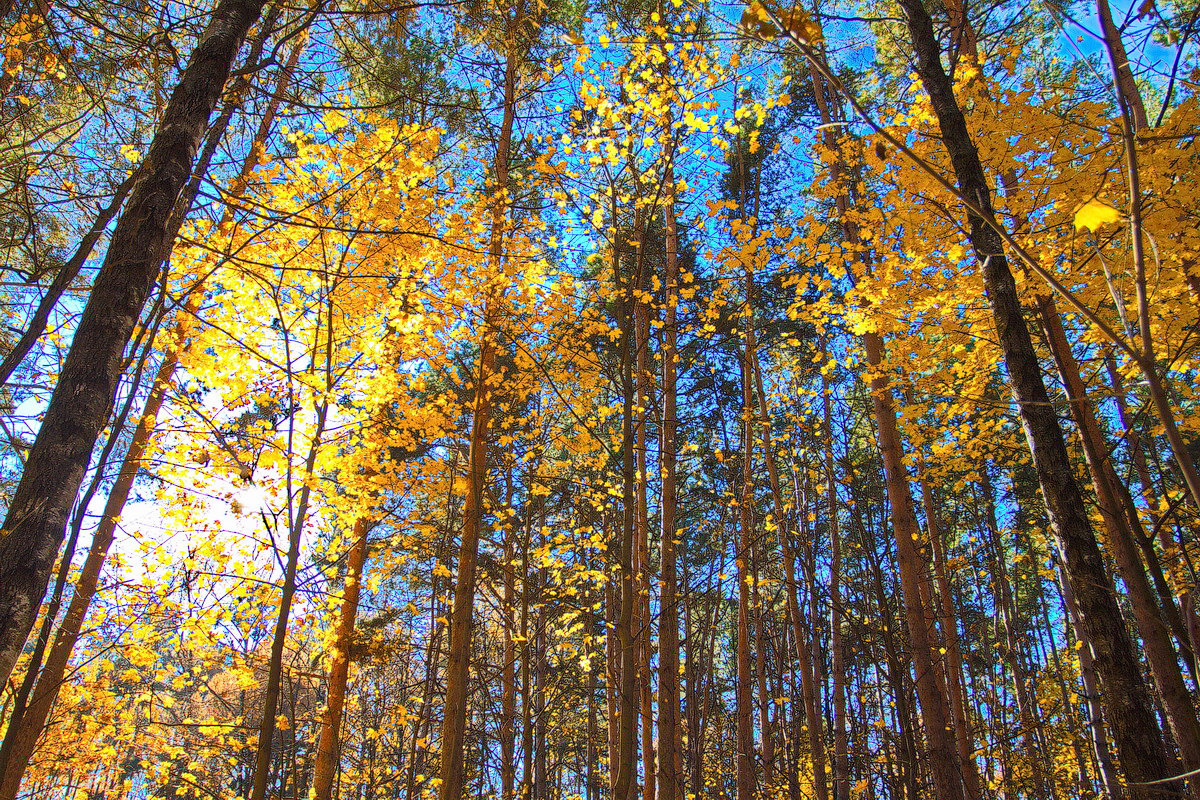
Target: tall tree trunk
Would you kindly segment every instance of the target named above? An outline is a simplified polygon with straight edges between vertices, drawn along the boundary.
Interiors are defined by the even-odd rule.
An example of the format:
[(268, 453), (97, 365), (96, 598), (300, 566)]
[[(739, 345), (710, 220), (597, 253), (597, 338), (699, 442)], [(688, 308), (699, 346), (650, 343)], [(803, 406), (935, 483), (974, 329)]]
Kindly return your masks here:
[[(912, 708), (912, 695), (906, 679), (910, 670), (908, 662), (901, 654), (898, 639), (898, 626), (894, 611), (895, 592), (885, 585), (880, 558), (870, 557), (868, 568), (874, 591), (876, 608), (883, 624), (883, 643), (886, 659), (886, 679), (892, 690), (896, 718), (900, 723), (894, 727), (897, 733), (897, 760), (900, 768), (896, 783), (903, 787), (903, 793), (907, 800), (917, 800), (920, 796), (920, 781), (918, 759), (918, 746)], [(877, 549), (875, 537), (864, 519), (862, 509), (867, 506), (862, 497), (856, 497), (854, 475), (847, 472), (847, 486), (851, 493), (851, 507), (854, 513), (853, 521), (859, 534), (859, 543), (865, 553), (875, 556)], [(878, 708), (880, 719), (886, 714), (887, 705), (881, 701)], [(877, 690), (882, 693), (882, 687), (877, 681)], [(891, 568), (890, 559), (885, 559), (887, 566)]]
[(533, 703), (534, 655), (530, 630), (530, 610), (534, 602), (533, 579), (530, 573), (530, 553), (532, 546), (533, 516), (527, 513), (526, 535), (522, 558), (522, 604), (520, 620), (521, 652), (522, 757), (523, 767), (518, 796), (523, 800), (531, 800), (534, 780), (535, 718)]
[(359, 517), (355, 523), (353, 534), (354, 538), (347, 559), (347, 571), (333, 650), (333, 659), (328, 680), (327, 698), (321, 721), (310, 796), (311, 800), (331, 800), (340, 754), (340, 732), (345, 702), (355, 627), (364, 567), (368, 551), (368, 534), (373, 524), (365, 517)]
[(880, 451), (884, 466), (902, 588), (906, 622), (911, 644), (910, 653), (916, 675), (916, 686), (923, 719), (935, 792), (941, 800), (971, 800), (963, 781), (963, 768), (951, 732), (953, 727), (940, 665), (936, 656), (936, 634), (933, 610), (924, 603), (926, 572), (918, 544), (921, 534), (908, 481), (894, 400), (886, 378), (879, 370), (884, 362), (884, 343), (878, 332), (870, 331), (862, 336), (868, 362), (877, 375), (871, 379), (872, 397)]
[(1068, 613), (1068, 627), (1079, 644), (1078, 655), (1085, 702), (1088, 708), (1088, 731), (1108, 800), (1123, 800), (1124, 794), (1109, 750), (1107, 733), (1104, 728), (1100, 686), (1090, 644), (1087, 639), (1087, 631), (1080, 621), (1081, 612), (1075, 600), (1070, 581), (1059, 563), (1058, 584), (1063, 596), (1063, 604)]
[[(831, 635), (831, 658), (834, 725), (833, 782), (833, 800), (849, 800), (850, 777), (848, 764), (847, 699), (844, 646), (842, 639), (843, 615), (841, 581), (841, 550), (837, 482), (835, 467), (833, 426), (829, 386), (824, 378), (822, 400), (825, 429), (825, 461), (831, 558), (830, 573)], [(818, 800), (823, 800), (824, 766), (822, 762), (817, 794)]]
[[(999, 233), (991, 225), (996, 221), (969, 213), (969, 238), (981, 265), (1001, 347), (1053, 529), (1080, 607), (1083, 626), (1087, 628), (1105, 691), (1121, 762), (1132, 783), (1166, 778), (1174, 772), (1115, 599), (1115, 590), (1088, 522), (1081, 492), (1074, 478), (1061, 429), (1046, 392)], [(917, 71), (931, 99), (962, 195), (971, 198), (983, 214), (992, 216), (990, 188), (951, 83), (942, 66), (931, 19), (921, 0), (901, 0), (917, 57)], [(1131, 792), (1135, 797), (1149, 796), (1147, 788), (1137, 787)]]
[(756, 348), (753, 323), (752, 276), (748, 265), (745, 280), (745, 305), (743, 310), (744, 346), (742, 365), (742, 382), (743, 390), (741, 438), (742, 462), (741, 486), (738, 495), (739, 523), (735, 557), (737, 581), (736, 662), (735, 699), (737, 724), (736, 773), (737, 800), (754, 800), (757, 788), (754, 760), (753, 704), (753, 676), (750, 657), (750, 618), (749, 561), (754, 535), (754, 493), (753, 470), (755, 438), (752, 365)]
[[(967, 707), (962, 660), (962, 649), (958, 631), (958, 613), (947, 569), (938, 507), (933, 491), (933, 485), (927, 478), (923, 455), (918, 454), (918, 476), (939, 599), (937, 603), (945, 645), (944, 665), (954, 724), (955, 736), (967, 797), (982, 798), (982, 783), (973, 755), (975, 749)], [(1037, 787), (1042, 797), (1047, 797), (1045, 781), (1039, 781)], [(1034, 764), (1034, 773), (1041, 776), (1041, 764)]]
[(1109, 534), (1109, 548), (1120, 570), (1132, 606), (1137, 629), (1143, 641), (1145, 653), (1185, 770), (1190, 771), (1200, 767), (1200, 723), (1180, 669), (1179, 659), (1170, 638), (1172, 628), (1186, 648), (1189, 641), (1175, 610), (1173, 600), (1168, 593), (1162, 607), (1157, 603), (1136, 548), (1135, 538), (1147, 539), (1131, 498), (1112, 469), (1100, 429), (1052, 298), (1040, 297), (1039, 310), (1049, 346), (1060, 372), (1073, 415), (1079, 430), (1085, 457), (1097, 495), (1101, 515)]
[(660, 577), (661, 585), (659, 632), (658, 707), (658, 800), (682, 800), (684, 795), (680, 711), (681, 699), (680, 682), (678, 608), (679, 593), (676, 550), (677, 524), (677, 357), (678, 240), (675, 201), (676, 192), (673, 163), (669, 160), (663, 179), (665, 195), (664, 207), (666, 258), (664, 282), (666, 297), (661, 342), (662, 378), (662, 420), (659, 438), (661, 479)]
[[(616, 698), (617, 735), (615, 775), (612, 793), (615, 800), (636, 800), (636, 789), (639, 692), (638, 685), (638, 636), (634, 626), (637, 599), (635, 574), (637, 517), (635, 416), (636, 314), (635, 280), (622, 274), (622, 248), (615, 248), (613, 256), (614, 282), (618, 291), (617, 312), (620, 329), (620, 388), (622, 399), (621, 455), (622, 513), (620, 533), (614, 549), (618, 567), (618, 614), (616, 633), (619, 662)], [(617, 205), (613, 198), (612, 218), (617, 220)], [(634, 250), (640, 252), (640, 240)]]
[[(510, 527), (505, 529), (503, 577), (503, 604), (501, 617), (504, 628), (503, 635), (503, 662), (501, 666), (501, 681), (502, 687), (500, 731), (501, 764), (501, 800), (514, 800), (515, 784), (515, 730), (516, 708), (516, 662), (515, 621), (514, 617), (515, 587), (514, 563), (515, 553), (514, 530)], [(512, 471), (510, 467), (508, 474), (507, 508), (511, 509), (513, 492), (512, 483)], [(594, 698), (589, 692), (589, 713), (594, 714)], [(589, 755), (591, 745), (589, 737)]]
[(64, 533), (70, 509), (88, 466), (89, 457), (114, 401), (123, 355), (157, 275), (160, 254), (167, 248), (167, 228), (171, 211), (190, 173), (208, 122), (247, 31), (259, 17), (265, 0), (221, 0), (205, 33), (188, 61), (149, 149), (142, 174), (116, 224), (104, 262), (96, 279), (49, 405), (2, 526), (8, 533), (0, 542), (0, 685), (6, 684), (36, 618)]
[[(964, 768), (957, 749), (947, 732), (953, 730), (945, 687), (935, 654), (937, 635), (933, 612), (926, 602), (926, 571), (918, 545), (921, 536), (907, 474), (894, 399), (886, 377), (880, 371), (885, 359), (885, 343), (879, 332), (868, 331), (861, 337), (868, 364), (876, 374), (871, 380), (872, 403), (897, 549), (906, 621), (910, 636), (912, 658), (917, 677), (917, 692), (924, 720), (935, 792), (941, 800), (975, 800), (979, 795), (969, 793), (971, 786), (964, 782)], [(843, 229), (843, 241), (849, 245), (859, 245), (858, 225), (848, 214), (852, 192), (839, 155), (836, 155), (834, 176), (838, 210)], [(833, 112), (825, 98), (824, 83), (813, 70), (814, 92), (824, 125), (833, 122)], [(824, 142), (837, 154), (835, 136), (828, 132)]]
[(1007, 662), (1011, 674), (1020, 722), (1023, 745), (1030, 758), (1035, 790), (1042, 796), (1048, 796), (1050, 788), (1042, 766), (1047, 754), (1037, 746), (1036, 733), (1039, 727), (1035, 715), (1036, 704), (1029, 695), (1030, 677), (1018, 630), (1017, 605), (1007, 566), (1009, 557), (1001, 538), (996, 512), (996, 501), (990, 474), (984, 466), (981, 484), (983, 494), (987, 540), (984, 550), (989, 555), (995, 598), (1004, 633), (1004, 639), (1001, 647), (1003, 659)]
[[(649, 350), (651, 323), (651, 309), (649, 304), (638, 300), (635, 306), (637, 408), (635, 412), (636, 496), (635, 564), (636, 598), (634, 628), (637, 633), (639, 705), (641, 736), (643, 787), (644, 800), (654, 800), (656, 781), (651, 663), (650, 584), (648, 477), (647, 467), (648, 435), (648, 421), (652, 395)], [(646, 232), (645, 213), (635, 211), (635, 234), (637, 245), (636, 285), (639, 297), (645, 291), (648, 280), (644, 241)]]
[[(826, 773), (826, 757), (822, 716), (820, 711), (819, 692), (808, 642), (816, 637), (816, 632), (805, 625), (799, 604), (799, 587), (796, 577), (796, 557), (790, 534), (791, 522), (782, 493), (770, 428), (763, 435), (764, 454), (772, 496), (775, 522), (784, 562), (785, 598), (800, 678), (801, 697), (807, 725), (809, 756), (813, 773), (814, 789), (817, 800), (827, 800), (829, 794)], [(770, 418), (762, 376), (761, 363), (755, 351), (752, 362), (759, 413), (766, 425)]]
[(605, 583), (605, 690), (607, 729), (607, 745), (608, 789), (610, 795), (615, 795), (615, 790), (619, 757), (619, 724), (618, 695), (620, 683), (620, 653), (618, 637), (615, 632), (619, 619), (619, 587), (612, 581)]
[[(69, 661), (91, 604), (99, 588), (99, 577), (116, 533), (116, 529), (153, 434), (157, 418), (180, 361), (188, 351), (188, 318), (198, 311), (203, 297), (202, 285), (189, 292), (184, 313), (177, 319), (117, 476), (111, 488), (64, 618), (56, 632), (48, 655), (28, 693), (29, 704), (10, 718), (0, 753), (0, 800), (15, 798), (22, 778), (64, 679)], [(244, 192), (272, 129), (282, 97), (304, 45), (297, 43), (279, 79), (239, 173), (229, 188), (230, 195), (237, 196)], [(196, 170), (201, 175), (217, 148), (225, 127), (233, 116), (229, 113), (223, 115), (210, 133)], [(186, 215), (181, 206), (191, 206), (191, 198), (180, 198), (168, 224), (173, 239)], [(251, 62), (256, 61), (262, 42), (257, 42), (249, 54)], [(187, 188), (191, 192), (198, 182), (194, 179)]]
[(755, 674), (757, 685), (757, 695), (759, 710), (759, 726), (762, 743), (761, 750), (761, 772), (764, 787), (770, 787), (774, 784), (775, 762), (775, 750), (774, 733), (771, 715), (772, 697), (767, 684), (767, 655), (765, 627), (767, 623), (767, 614), (762, 602), (760, 587), (760, 546), (755, 542), (751, 548), (751, 595), (754, 623)]
[[(451, 617), (440, 765), (439, 800), (462, 800), (466, 770), (464, 751), (477, 563), (487, 472), (493, 384), (497, 351), (498, 319), (503, 291), (491, 287), (485, 296), (475, 388), (463, 520)], [(523, 21), (523, 5), (518, 3), (505, 61), (502, 120), (494, 164), (494, 179), (488, 253), (489, 268), (494, 275), (503, 267), (511, 143), (517, 102), (518, 58), (515, 30)]]

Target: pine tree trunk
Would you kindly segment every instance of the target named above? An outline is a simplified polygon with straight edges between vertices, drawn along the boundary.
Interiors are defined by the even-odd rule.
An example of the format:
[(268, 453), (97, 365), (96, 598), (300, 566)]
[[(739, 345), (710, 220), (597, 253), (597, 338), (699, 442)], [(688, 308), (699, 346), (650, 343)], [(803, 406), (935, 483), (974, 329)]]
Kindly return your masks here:
[[(850, 778), (848, 762), (847, 701), (844, 645), (842, 639), (843, 612), (841, 589), (841, 550), (837, 484), (834, 455), (834, 443), (830, 391), (824, 378), (822, 399), (825, 428), (825, 460), (831, 557), (830, 574), (832, 688), (834, 717), (833, 800), (849, 800)], [(817, 799), (824, 800), (824, 763), (820, 763)], [(814, 756), (814, 773), (819, 768)]]
[(1088, 708), (1088, 729), (1094, 752), (1108, 800), (1123, 800), (1124, 795), (1108, 745), (1108, 737), (1104, 727), (1100, 687), (1092, 652), (1093, 648), (1087, 638), (1087, 631), (1080, 621), (1080, 611), (1075, 601), (1070, 582), (1060, 565), (1059, 579), (1058, 583), (1063, 595), (1063, 604), (1067, 611), (1069, 628), (1079, 645), (1077, 652), (1079, 660), (1084, 699)]
[[(1166, 778), (1174, 773), (1115, 598), (1115, 591), (1087, 519), (1082, 496), (1073, 474), (1062, 431), (1046, 392), (1000, 237), (985, 218), (969, 214), (969, 238), (981, 265), (1001, 347), (1053, 529), (1081, 610), (1081, 620), (1093, 644), (1096, 664), (1103, 683), (1121, 763), (1131, 783)], [(917, 56), (917, 71), (929, 95), (963, 195), (972, 199), (985, 215), (992, 215), (990, 188), (951, 83), (942, 66), (940, 51), (930, 17), (921, 0), (901, 0)], [(1130, 792), (1135, 798), (1149, 796), (1149, 790), (1137, 786)]]
[(522, 605), (520, 621), (520, 634), (522, 639), (521, 654), (522, 759), (523, 767), (518, 795), (521, 800), (531, 800), (534, 780), (535, 718), (534, 705), (534, 656), (530, 626), (530, 611), (534, 602), (533, 579), (530, 573), (530, 553), (532, 546), (533, 519), (531, 515), (527, 515), (526, 539), (524, 544), (522, 560)]
[[(451, 615), (441, 752), (439, 800), (463, 800), (465, 776), (464, 750), (477, 562), (487, 472), (493, 384), (497, 351), (497, 326), (500, 300), (495, 289), (489, 289), (484, 303), (468, 459), (467, 482), (455, 587)], [(488, 254), (489, 266), (494, 274), (502, 268), (507, 210), (510, 150), (517, 100), (518, 69), (516, 46), (510, 41), (506, 54), (502, 121), (495, 159), (491, 225)], [(522, 7), (518, 6), (515, 12), (517, 24), (522, 20)]]
[(2, 526), (7, 534), (0, 542), (0, 685), (6, 684), (37, 616), (64, 533), (70, 509), (87, 468), (92, 448), (107, 420), (119, 380), (124, 352), (158, 275), (159, 256), (168, 247), (167, 228), (173, 206), (189, 176), (207, 124), (227, 80), (234, 59), (248, 31), (260, 15), (265, 0), (222, 0), (181, 76), (147, 154), (142, 174), (117, 222), (104, 262), (97, 276), (57, 384)]
[[(962, 659), (962, 650), (958, 630), (959, 616), (947, 570), (939, 513), (931, 482), (926, 479), (924, 457), (918, 455), (918, 475), (939, 598), (938, 607), (945, 646), (944, 666), (954, 723), (955, 738), (967, 797), (976, 800), (982, 797), (982, 783), (973, 755), (975, 748), (967, 708)], [(1038, 781), (1037, 787), (1043, 797), (1047, 796), (1045, 781)], [(1041, 764), (1034, 764), (1035, 775), (1041, 775)]]
[(751, 548), (752, 577), (751, 594), (754, 622), (754, 633), (755, 667), (759, 716), (759, 726), (762, 743), (761, 750), (761, 769), (763, 785), (770, 788), (774, 782), (775, 762), (775, 750), (774, 733), (771, 715), (771, 695), (768, 688), (766, 671), (767, 652), (765, 644), (766, 635), (764, 629), (767, 623), (765, 610), (761, 599), (758, 545), (754, 544)]
[[(501, 763), (501, 800), (514, 800), (515, 786), (515, 729), (516, 707), (516, 652), (514, 611), (515, 593), (515, 579), (513, 562), (515, 557), (514, 532), (511, 527), (505, 530), (503, 577), (503, 599), (502, 620), (504, 625), (503, 662), (501, 669), (501, 681), (502, 687), (500, 731)], [(512, 477), (510, 468), (508, 478), (509, 486), (507, 507), (511, 509), (512, 501)], [(594, 715), (594, 698), (589, 692), (589, 713)], [(589, 768), (589, 782), (591, 773)]]
[[(634, 628), (637, 632), (639, 709), (641, 731), (642, 771), (644, 783), (642, 794), (645, 800), (654, 800), (656, 783), (653, 707), (651, 676), (652, 647), (649, 603), (650, 595), (649, 529), (647, 454), (648, 446), (648, 421), (652, 395), (649, 348), (651, 323), (650, 305), (638, 299), (635, 305), (637, 407), (635, 413), (636, 493), (635, 567), (636, 597)], [(639, 294), (646, 290), (647, 276), (644, 241), (645, 237), (645, 214), (635, 211), (635, 234), (637, 245), (636, 283)]]
[(1039, 726), (1034, 716), (1036, 705), (1029, 695), (1028, 688), (1032, 683), (1026, 663), (1026, 656), (1021, 647), (1014, 588), (1010, 579), (1007, 564), (1009, 556), (1001, 540), (996, 513), (995, 497), (990, 475), (984, 468), (981, 483), (984, 497), (987, 538), (985, 549), (989, 557), (995, 596), (1004, 632), (1004, 640), (1001, 646), (1003, 658), (1008, 664), (1011, 673), (1024, 747), (1030, 758), (1035, 790), (1042, 796), (1047, 796), (1050, 788), (1041, 765), (1048, 755), (1039, 746), (1035, 736)]
[[(871, 381), (872, 397), (880, 451), (884, 466), (902, 588), (905, 617), (911, 645), (910, 654), (916, 674), (917, 694), (921, 709), (935, 791), (939, 800), (957, 800), (967, 797), (958, 752), (950, 734), (953, 727), (944, 684), (939, 679), (941, 672), (935, 653), (934, 612), (924, 601), (925, 567), (917, 545), (921, 537), (908, 480), (894, 402), (886, 377), (878, 373)], [(873, 370), (879, 370), (883, 362), (883, 339), (872, 330), (862, 336), (868, 362)]]
[(665, 195), (664, 207), (666, 256), (664, 283), (666, 298), (661, 341), (662, 379), (662, 420), (659, 439), (661, 479), (660, 579), (661, 585), (659, 632), (658, 707), (658, 800), (682, 800), (684, 795), (680, 711), (681, 698), (679, 669), (678, 582), (676, 549), (677, 521), (677, 363), (678, 234), (675, 213), (675, 182), (673, 170), (669, 161), (663, 179)]
[(754, 800), (757, 784), (754, 764), (753, 697), (753, 675), (750, 656), (750, 619), (749, 561), (754, 533), (754, 493), (753, 472), (755, 429), (751, 366), (756, 347), (753, 328), (752, 279), (748, 268), (745, 280), (745, 306), (743, 310), (744, 346), (742, 369), (743, 400), (741, 413), (742, 421), (741, 431), (742, 469), (741, 484), (738, 499), (739, 523), (735, 557), (737, 581), (736, 660), (735, 700), (737, 723), (736, 784), (737, 800)]
[[(820, 712), (819, 693), (808, 642), (816, 633), (807, 629), (799, 605), (799, 585), (796, 578), (796, 562), (794, 549), (790, 540), (790, 518), (786, 512), (770, 428), (763, 435), (764, 455), (772, 497), (776, 528), (784, 561), (785, 599), (800, 676), (801, 695), (808, 731), (809, 755), (813, 774), (814, 790), (817, 800), (828, 800), (829, 791), (826, 775), (826, 757), (822, 716)], [(759, 414), (764, 421), (770, 421), (762, 377), (761, 363), (756, 353), (752, 353), (752, 364)], [(831, 530), (836, 536), (836, 528), (831, 526)]]
[[(615, 800), (636, 800), (638, 717), (640, 694), (638, 687), (638, 636), (634, 626), (637, 599), (635, 574), (637, 513), (636, 488), (635, 391), (636, 346), (634, 280), (622, 275), (622, 248), (616, 248), (613, 255), (614, 282), (618, 290), (617, 313), (620, 329), (620, 388), (622, 399), (621, 455), (622, 509), (621, 530), (614, 549), (618, 567), (618, 618), (616, 624), (617, 653), (619, 664), (617, 672), (616, 711), (617, 726), (616, 761), (610, 767), (615, 773), (612, 792)], [(616, 219), (615, 199), (612, 218)]]
[[(940, 681), (934, 654), (936, 631), (933, 612), (926, 602), (925, 569), (917, 544), (921, 537), (905, 466), (894, 401), (885, 376), (878, 375), (871, 380), (872, 402), (897, 548), (906, 618), (917, 677), (917, 692), (923, 715), (935, 789), (941, 800), (970, 800), (958, 751), (948, 735), (952, 723), (944, 681)], [(843, 241), (856, 246), (859, 241), (857, 225), (849, 216), (851, 189), (839, 157), (833, 162), (838, 213), (843, 229)], [(861, 337), (869, 366), (877, 371), (884, 362), (885, 342), (877, 332), (869, 331)], [(833, 121), (833, 112), (825, 98), (823, 81), (813, 71), (814, 92), (824, 125)], [(825, 144), (837, 152), (833, 133), (826, 133)]]

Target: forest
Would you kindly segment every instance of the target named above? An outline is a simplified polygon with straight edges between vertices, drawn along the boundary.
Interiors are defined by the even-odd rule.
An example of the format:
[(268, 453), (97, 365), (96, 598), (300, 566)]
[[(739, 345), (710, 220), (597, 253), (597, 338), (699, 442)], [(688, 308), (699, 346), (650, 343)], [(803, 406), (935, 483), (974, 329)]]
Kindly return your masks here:
[(1200, 7), (1196, 0), (91, 0), (0, 1), (0, 800), (1149, 800), (1200, 797)]

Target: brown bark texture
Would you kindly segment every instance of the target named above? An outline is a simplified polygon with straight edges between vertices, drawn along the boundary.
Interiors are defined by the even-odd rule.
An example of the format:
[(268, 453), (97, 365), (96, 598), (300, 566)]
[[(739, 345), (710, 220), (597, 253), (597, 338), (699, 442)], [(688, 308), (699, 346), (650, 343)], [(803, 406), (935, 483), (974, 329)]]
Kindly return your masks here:
[(86, 471), (92, 448), (107, 420), (120, 377), (124, 352), (158, 275), (158, 256), (166, 249), (170, 214), (191, 172), (206, 126), (227, 80), (234, 59), (248, 31), (261, 14), (265, 0), (222, 0), (175, 88), (147, 154), (142, 173), (116, 226), (103, 264), (95, 280), (45, 416), (3, 524), (4, 537), (0, 542), (0, 683), (6, 683), (33, 624), (63, 538), (70, 509)]

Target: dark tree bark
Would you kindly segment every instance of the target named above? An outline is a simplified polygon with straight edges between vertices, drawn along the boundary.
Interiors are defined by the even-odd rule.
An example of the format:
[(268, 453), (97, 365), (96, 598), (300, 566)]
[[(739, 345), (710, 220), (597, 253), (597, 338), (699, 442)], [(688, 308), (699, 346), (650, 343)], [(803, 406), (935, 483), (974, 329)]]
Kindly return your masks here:
[(222, 0), (172, 95), (148, 153), (142, 173), (115, 228), (105, 261), (96, 279), (38, 435), (4, 521), (5, 536), (0, 541), (0, 684), (6, 683), (36, 617), (65, 531), (69, 512), (86, 470), (93, 446), (108, 417), (122, 367), (123, 355), (158, 273), (158, 258), (167, 246), (170, 213), (191, 172), (206, 126), (229, 76), (232, 63), (248, 31), (261, 14), (265, 0)]
[(661, 343), (662, 375), (662, 419), (660, 436), (661, 502), (661, 612), (659, 624), (659, 644), (658, 797), (662, 800), (680, 800), (684, 795), (680, 717), (681, 694), (679, 672), (680, 645), (678, 619), (679, 587), (675, 538), (677, 534), (677, 357), (678, 240), (675, 201), (676, 188), (673, 166), (669, 160), (664, 176), (665, 202), (664, 213), (666, 244), (665, 284), (667, 292)]
[[(1105, 567), (1065, 445), (1064, 434), (1048, 397), (999, 232), (995, 229), (989, 185), (951, 81), (945, 71), (931, 19), (921, 0), (901, 0), (917, 57), (916, 69), (931, 100), (962, 196), (969, 198), (981, 215), (970, 210), (968, 236), (980, 264), (1000, 344), (1055, 538), (1078, 602), (1081, 625), (1088, 635), (1103, 688), (1120, 760), (1131, 784), (1164, 778), (1174, 773), (1132, 645), (1116, 602), (1114, 584)], [(1130, 786), (1133, 798), (1150, 797), (1151, 787)]]

